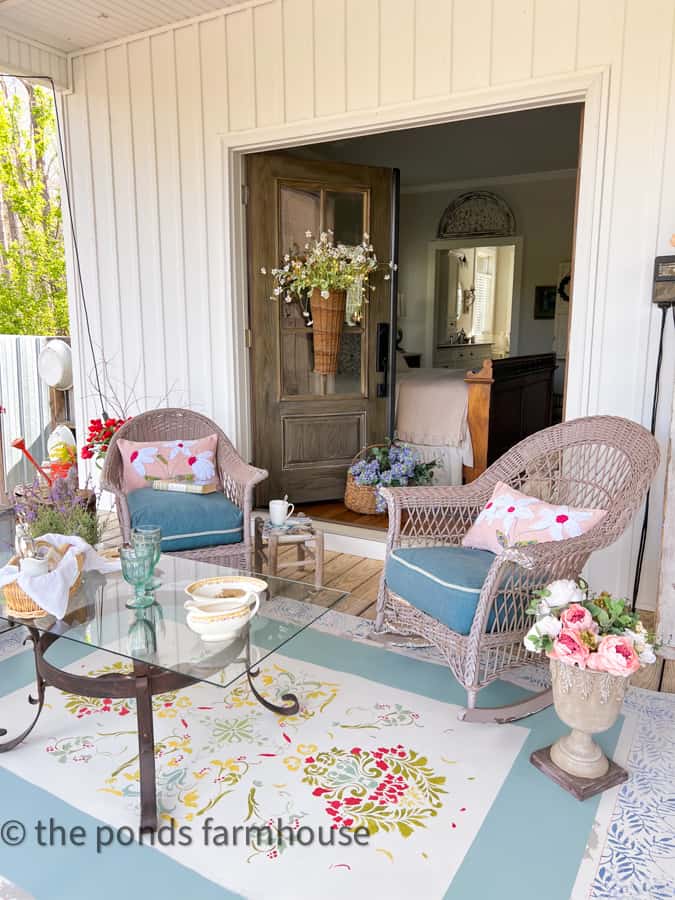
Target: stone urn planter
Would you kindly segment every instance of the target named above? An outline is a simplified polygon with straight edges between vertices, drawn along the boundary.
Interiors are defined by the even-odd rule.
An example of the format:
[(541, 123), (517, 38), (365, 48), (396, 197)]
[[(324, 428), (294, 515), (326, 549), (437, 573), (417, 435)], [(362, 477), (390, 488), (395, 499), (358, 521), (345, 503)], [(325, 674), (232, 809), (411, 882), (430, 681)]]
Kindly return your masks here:
[(561, 770), (578, 777), (591, 779), (603, 777), (609, 770), (610, 762), (591, 735), (610, 729), (618, 717), (630, 678), (585, 669), (551, 658), (550, 664), (554, 705), (558, 717), (573, 730), (558, 740), (550, 747), (550, 758)]
[(330, 291), (328, 298), (323, 298), (319, 289), (314, 287), (311, 298), (311, 311), (313, 326), (314, 372), (328, 375), (337, 373), (339, 354), (346, 309), (346, 291)]

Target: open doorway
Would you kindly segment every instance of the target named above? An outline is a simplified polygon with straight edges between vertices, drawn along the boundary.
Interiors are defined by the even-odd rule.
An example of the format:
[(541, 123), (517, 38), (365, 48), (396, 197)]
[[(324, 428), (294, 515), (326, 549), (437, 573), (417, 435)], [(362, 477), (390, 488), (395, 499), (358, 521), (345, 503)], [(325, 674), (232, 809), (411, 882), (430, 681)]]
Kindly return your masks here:
[[(439, 460), (435, 478), (444, 484), (470, 480), (518, 439), (563, 417), (563, 406), (582, 104), (571, 104), (291, 148), (282, 155), (296, 167), (294, 189), (318, 192), (316, 228), (326, 224), (327, 194), (321, 195), (321, 167), (351, 169), (351, 188), (365, 189), (364, 203), (370, 204), (364, 172), (378, 170), (383, 178), (394, 169), (400, 170), (399, 281), (394, 323), (384, 302), (361, 310), (358, 322), (345, 320), (339, 372), (320, 398), (313, 391), (304, 395), (305, 406), (284, 417), (283, 381), (292, 367), (312, 368), (311, 341), (307, 334), (291, 348), (277, 317), (287, 317), (287, 311), (272, 303), (264, 307), (265, 324), (251, 312), (254, 439), (254, 460), (270, 469), (269, 452), (275, 453), (279, 476), (271, 492), (322, 505), (308, 509), (314, 516), (373, 526), (377, 520), (351, 513), (342, 506), (341, 486), (352, 455), (365, 444), (385, 440), (384, 419), (364, 407), (396, 391), (398, 435), (426, 458)], [(279, 191), (283, 178), (261, 199), (269, 220), (276, 206), (273, 242), (259, 260), (250, 220), (255, 213), (254, 197), (249, 199), (249, 281), (254, 282), (259, 265), (277, 264), (282, 255)], [(484, 433), (472, 435), (469, 421), (452, 414), (463, 392), (485, 392), (489, 380), (488, 411), (483, 408)], [(361, 414), (344, 418), (347, 405), (357, 397), (353, 347), (355, 323), (366, 336), (360, 365)], [(382, 199), (379, 234), (373, 239), (379, 259), (389, 260), (391, 203)], [(382, 357), (386, 327), (397, 329), (396, 384), (392, 384)], [(332, 426), (321, 436), (314, 427), (318, 407)], [(341, 383), (353, 387), (349, 397), (341, 395)], [(333, 485), (323, 490), (329, 468)], [(446, 425), (437, 429), (439, 408)], [(319, 460), (309, 458), (321, 443)], [(465, 375), (474, 372), (474, 388)], [(269, 404), (262, 412), (261, 395)]]

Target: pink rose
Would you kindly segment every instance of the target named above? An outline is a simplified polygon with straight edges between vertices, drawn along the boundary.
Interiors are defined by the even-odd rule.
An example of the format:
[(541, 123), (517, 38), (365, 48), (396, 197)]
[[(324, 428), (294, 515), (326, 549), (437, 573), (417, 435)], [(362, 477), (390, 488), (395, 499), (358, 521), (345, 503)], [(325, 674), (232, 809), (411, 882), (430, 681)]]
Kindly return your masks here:
[(613, 675), (626, 677), (632, 674), (640, 668), (639, 658), (631, 640), (625, 636), (607, 635), (601, 639), (596, 652), (590, 655), (587, 665), (589, 669), (601, 672), (606, 672)]
[(564, 629), (576, 631), (590, 631), (597, 632), (597, 625), (593, 620), (592, 616), (589, 610), (577, 603), (571, 603), (560, 615), (560, 620)]
[(589, 648), (581, 641), (577, 632), (568, 628), (564, 628), (554, 641), (552, 650), (548, 654), (549, 658), (553, 658), (571, 665), (576, 664), (581, 668), (585, 668), (590, 654)]

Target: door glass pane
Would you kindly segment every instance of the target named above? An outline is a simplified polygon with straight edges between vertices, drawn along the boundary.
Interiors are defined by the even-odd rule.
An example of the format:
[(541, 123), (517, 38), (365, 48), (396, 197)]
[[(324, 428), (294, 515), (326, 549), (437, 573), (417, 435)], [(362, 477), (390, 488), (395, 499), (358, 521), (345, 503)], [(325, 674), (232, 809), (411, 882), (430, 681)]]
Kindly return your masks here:
[(313, 338), (312, 329), (290, 331), (286, 330), (281, 333), (282, 387), (282, 397), (309, 395), (319, 396), (350, 395), (361, 395), (361, 378), (363, 330), (359, 327), (344, 326), (338, 358), (337, 373), (328, 375), (321, 375), (314, 372)]
[(315, 235), (319, 235), (320, 225), (321, 201), (321, 190), (308, 189), (286, 185), (280, 185), (280, 233), (279, 248), (281, 256), (287, 253), (299, 253), (304, 247), (307, 240), (305, 232), (309, 230)]
[(334, 240), (349, 246), (354, 246), (362, 241), (365, 224), (366, 194), (362, 192), (350, 192), (326, 191), (325, 200), (325, 218), (324, 229), (334, 231)]

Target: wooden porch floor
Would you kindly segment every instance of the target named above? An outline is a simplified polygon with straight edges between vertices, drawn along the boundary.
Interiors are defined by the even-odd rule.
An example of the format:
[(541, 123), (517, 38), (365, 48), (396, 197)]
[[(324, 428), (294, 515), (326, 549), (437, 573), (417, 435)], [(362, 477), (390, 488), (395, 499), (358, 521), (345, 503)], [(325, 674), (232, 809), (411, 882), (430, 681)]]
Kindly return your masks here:
[[(349, 592), (349, 598), (340, 605), (340, 610), (370, 620), (375, 618), (377, 593), (383, 564), (381, 560), (375, 560), (328, 550), (324, 556), (324, 587)], [(633, 676), (632, 685), (657, 691), (660, 681), (662, 691), (675, 693), (675, 661), (658, 661), (655, 665), (650, 666)], [(116, 517), (111, 516), (106, 523), (104, 538), (106, 543), (120, 543)], [(284, 576), (301, 581), (313, 582), (314, 572), (297, 569), (284, 572)], [(279, 562), (288, 562), (294, 559), (295, 549), (292, 545), (279, 547)], [(642, 611), (644, 624), (649, 627), (654, 624), (654, 612)]]

